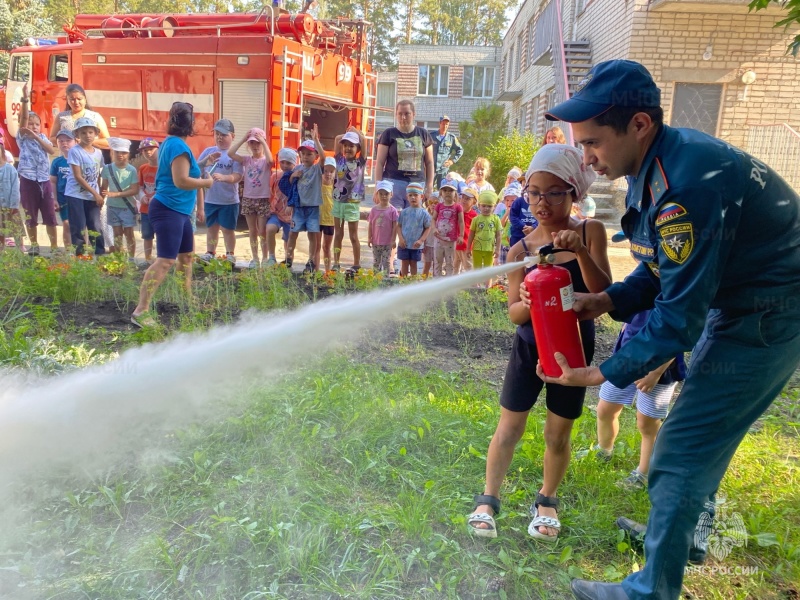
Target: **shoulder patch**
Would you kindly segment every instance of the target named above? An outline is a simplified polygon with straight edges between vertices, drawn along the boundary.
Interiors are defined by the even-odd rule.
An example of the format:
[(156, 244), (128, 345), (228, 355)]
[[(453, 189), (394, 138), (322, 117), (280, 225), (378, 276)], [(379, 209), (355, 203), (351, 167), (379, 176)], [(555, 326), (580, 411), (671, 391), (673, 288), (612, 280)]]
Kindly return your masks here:
[(694, 246), (693, 233), (693, 225), (689, 222), (662, 226), (658, 231), (662, 239), (661, 246), (668, 258), (672, 261), (678, 264), (682, 264), (688, 259), (692, 252)]
[(648, 184), (651, 196), (651, 202), (654, 207), (669, 188), (669, 185), (662, 165), (660, 160), (657, 156), (654, 161), (655, 164), (651, 171), (650, 178)]
[(668, 202), (662, 207), (657, 216), (655, 223), (656, 227), (659, 227), (673, 220), (686, 215), (687, 213), (686, 209), (679, 204)]

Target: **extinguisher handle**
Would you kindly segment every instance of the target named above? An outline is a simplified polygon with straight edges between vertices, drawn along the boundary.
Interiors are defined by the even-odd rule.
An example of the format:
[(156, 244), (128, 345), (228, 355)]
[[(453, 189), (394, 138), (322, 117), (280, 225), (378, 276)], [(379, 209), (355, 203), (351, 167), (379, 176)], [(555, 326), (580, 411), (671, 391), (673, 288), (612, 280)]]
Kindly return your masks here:
[(539, 248), (537, 253), (541, 256), (546, 256), (561, 252), (573, 252), (572, 250), (559, 248), (555, 248), (553, 242), (548, 244), (544, 245)]

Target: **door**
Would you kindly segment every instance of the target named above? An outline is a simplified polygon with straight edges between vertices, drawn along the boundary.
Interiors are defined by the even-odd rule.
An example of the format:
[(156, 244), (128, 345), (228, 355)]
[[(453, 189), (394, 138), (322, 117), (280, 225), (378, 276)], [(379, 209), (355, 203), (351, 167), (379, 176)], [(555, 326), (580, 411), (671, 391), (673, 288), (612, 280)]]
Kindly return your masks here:
[(29, 89), (33, 89), (32, 78), (32, 67), (33, 55), (29, 52), (23, 53), (15, 53), (12, 55), (6, 89), (6, 128), (9, 135), (15, 139), (19, 128), (19, 118), (22, 106), (21, 102), (22, 94), (22, 89), (25, 83), (28, 83)]
[[(226, 79), (220, 81), (220, 117), (228, 119), (233, 123), (237, 138), (241, 138), (252, 128), (256, 127), (266, 131), (266, 80), (236, 80)], [(248, 154), (247, 145), (242, 145), (239, 150), (240, 155)]]

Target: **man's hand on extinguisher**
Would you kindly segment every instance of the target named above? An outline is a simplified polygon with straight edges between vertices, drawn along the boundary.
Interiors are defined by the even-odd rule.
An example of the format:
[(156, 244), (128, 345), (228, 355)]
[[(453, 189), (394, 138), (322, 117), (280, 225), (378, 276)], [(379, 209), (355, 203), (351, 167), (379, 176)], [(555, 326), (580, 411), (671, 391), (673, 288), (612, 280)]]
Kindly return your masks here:
[(577, 313), (579, 320), (586, 320), (593, 319), (611, 311), (615, 308), (611, 299), (605, 292), (598, 293), (574, 293), (573, 311)]
[(567, 360), (563, 354), (556, 352), (554, 356), (562, 371), (561, 377), (549, 377), (545, 375), (540, 362), (537, 362), (536, 372), (539, 377), (546, 383), (553, 383), (566, 386), (581, 387), (595, 386), (603, 383), (605, 379), (598, 367), (593, 366), (577, 368), (570, 368)]

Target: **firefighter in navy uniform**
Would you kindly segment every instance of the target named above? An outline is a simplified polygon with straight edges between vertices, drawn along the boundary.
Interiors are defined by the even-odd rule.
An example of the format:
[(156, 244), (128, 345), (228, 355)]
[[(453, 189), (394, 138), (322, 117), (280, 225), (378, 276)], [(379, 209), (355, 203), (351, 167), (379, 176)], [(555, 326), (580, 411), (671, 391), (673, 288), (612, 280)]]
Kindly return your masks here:
[(579, 386), (598, 385), (606, 380), (623, 389), (678, 353), (692, 350), (692, 361), (682, 390), (656, 439), (649, 478), (649, 493), (652, 506), (646, 531), (644, 568), (618, 584), (573, 579), (572, 590), (577, 599), (678, 599), (696, 525), (705, 503), (717, 489), (735, 451), (753, 422), (770, 406), (800, 362), (800, 197), (771, 168), (744, 152), (701, 132), (664, 126), (659, 91), (648, 71), (636, 62), (617, 60), (595, 65), (571, 99), (551, 109), (546, 118), (573, 123), (573, 138), (583, 145), (586, 163), (610, 179), (628, 175), (629, 188), (622, 228), (641, 264), (624, 280), (601, 293), (580, 296), (574, 307), (580, 318), (593, 318), (606, 312), (623, 321), (642, 310), (653, 309), (646, 327), (601, 365), (572, 370), (557, 354), (564, 373), (560, 378), (541, 377), (548, 382)]

